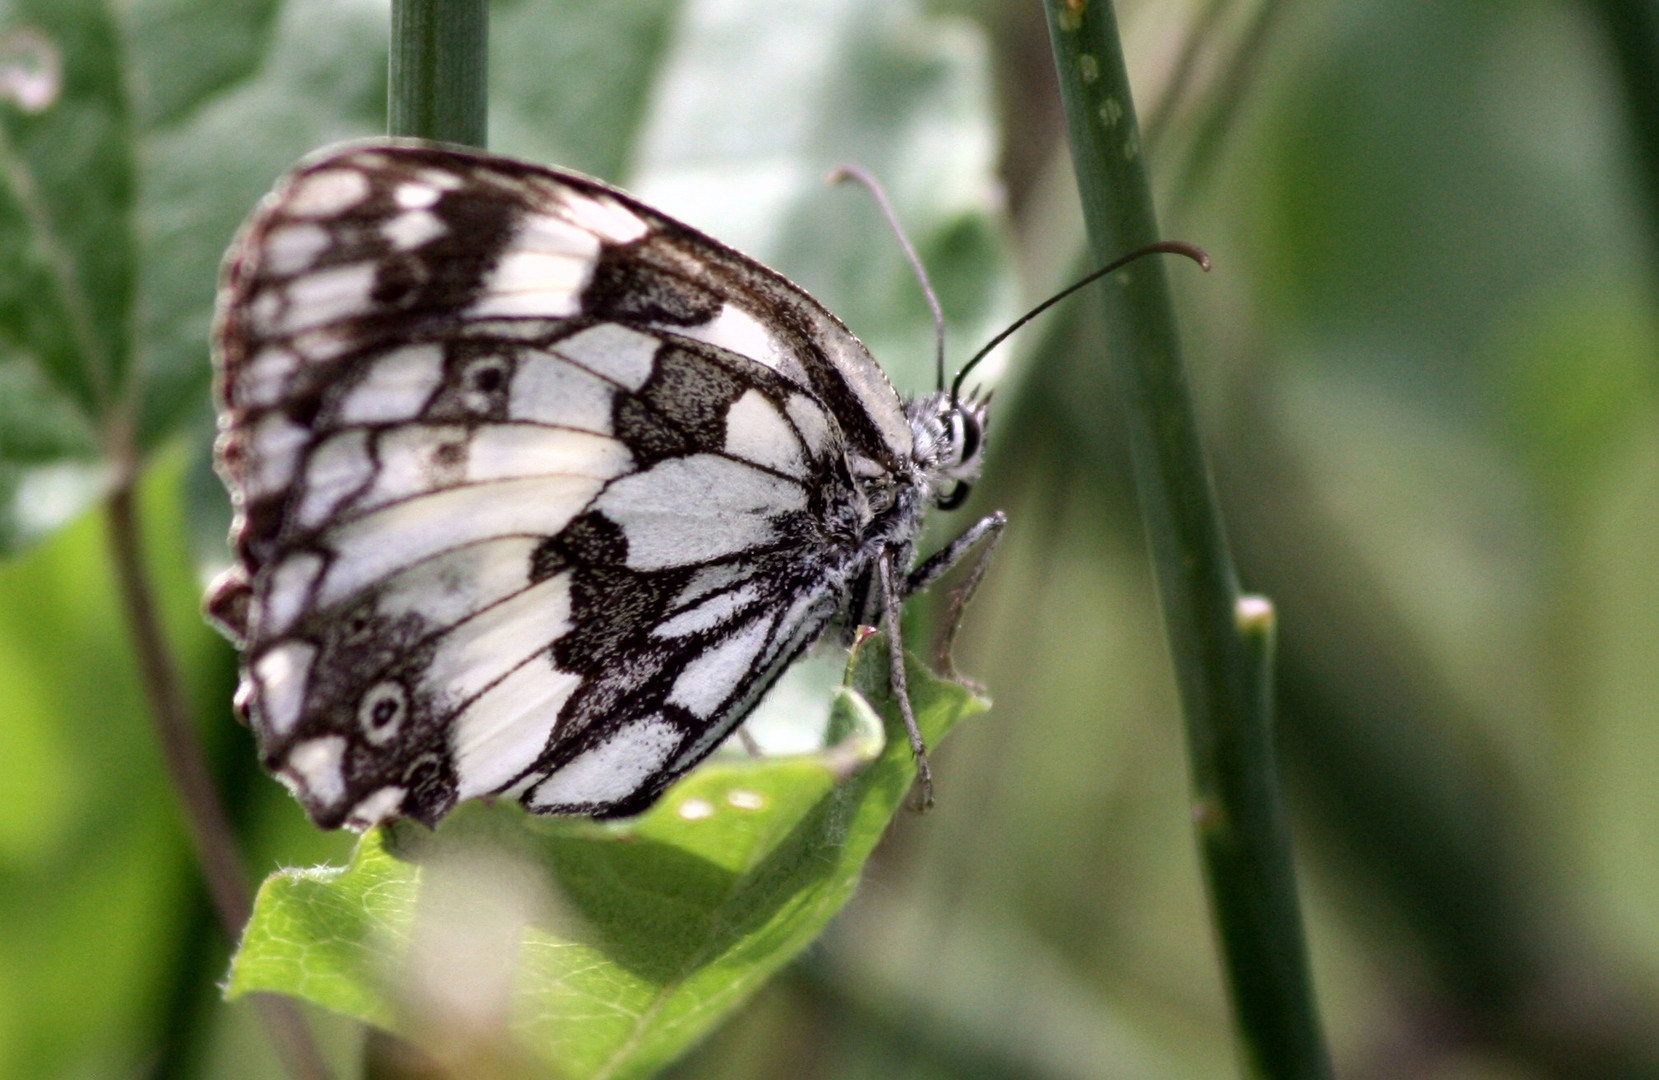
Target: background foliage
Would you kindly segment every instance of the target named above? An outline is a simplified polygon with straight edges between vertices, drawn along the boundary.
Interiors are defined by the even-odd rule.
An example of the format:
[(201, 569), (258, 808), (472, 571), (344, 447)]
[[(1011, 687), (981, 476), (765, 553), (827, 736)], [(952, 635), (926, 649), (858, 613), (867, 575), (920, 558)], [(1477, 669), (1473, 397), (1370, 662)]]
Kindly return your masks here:
[[(1659, 202), (1645, 98), (1659, 53), (1653, 4), (1610, 0), (1196, 0), (1119, 5), (1167, 233), (1208, 247), (1217, 272), (1174, 275), (1212, 452), (1245, 583), (1279, 603), (1283, 734), (1319, 985), (1342, 1076), (1635, 1077), (1659, 1074), (1659, 664), (1659, 324), (1654, 307)], [(344, 860), (345, 838), (312, 832), (289, 797), (254, 768), (248, 737), (228, 717), (234, 658), (195, 615), (201, 574), (223, 557), (224, 499), (208, 472), (206, 331), (216, 262), (236, 224), (281, 169), (310, 147), (383, 127), (386, 7), (375, 0), (7, 0), (0, 12), (0, 578), (0, 1076), (277, 1076), (245, 1005), (218, 1001), (226, 961), (145, 716), (92, 505), (109, 475), (102, 453), (125, 424), (149, 456), (143, 505), (168, 627), (255, 871)], [(1087, 304), (1029, 334), (999, 393), (990, 475), (969, 510), (1003, 506), (1013, 522), (958, 655), (996, 700), (938, 755), (939, 811), (897, 822), (853, 905), (828, 936), (673, 1072), (680, 1077), (1217, 1077), (1231, 1074), (1229, 1038), (1194, 859), (1172, 685)], [(1017, 2), (743, 4), (513, 0), (493, 6), (492, 146), (614, 178), (794, 276), (847, 318), (909, 390), (926, 387), (928, 329), (898, 252), (862, 199), (817, 186), (828, 166), (855, 159), (884, 178), (946, 296), (958, 360), (1016, 306), (1075, 272), (1081, 239), (1040, 12)], [(44, 76), (61, 69), (59, 97), (35, 112), (17, 72)], [(313, 1013), (332, 1054), (354, 1062), (356, 1030)]]

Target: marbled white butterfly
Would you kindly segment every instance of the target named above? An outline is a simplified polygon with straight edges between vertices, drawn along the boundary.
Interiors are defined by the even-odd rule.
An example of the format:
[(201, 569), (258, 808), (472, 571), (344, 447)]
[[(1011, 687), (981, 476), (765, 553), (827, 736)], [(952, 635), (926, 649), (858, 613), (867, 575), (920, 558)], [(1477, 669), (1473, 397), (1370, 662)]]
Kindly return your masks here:
[(884, 622), (897, 648), (898, 606), (1004, 521), (994, 514), (915, 569), (914, 543), (926, 508), (957, 503), (980, 469), (985, 406), (949, 390), (904, 403), (861, 343), (816, 301), (776, 273), (605, 185), (581, 176), (476, 152), (381, 142), (329, 152), (294, 169), (259, 206), (227, 255), (215, 336), (220, 429), (216, 463), (234, 498), (234, 566), (213, 585), (207, 610), (243, 649), (237, 709), (254, 727), (263, 759), (322, 827), (361, 827), (398, 815), (433, 824), (460, 799), (514, 797), (533, 811), (611, 816), (638, 812), (728, 736), (785, 668), (835, 619)]

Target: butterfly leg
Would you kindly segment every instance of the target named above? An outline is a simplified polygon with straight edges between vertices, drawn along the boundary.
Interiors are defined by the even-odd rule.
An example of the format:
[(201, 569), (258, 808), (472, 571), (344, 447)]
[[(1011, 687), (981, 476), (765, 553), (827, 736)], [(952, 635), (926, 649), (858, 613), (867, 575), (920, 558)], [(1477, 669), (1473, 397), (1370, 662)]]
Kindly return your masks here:
[(965, 609), (984, 576), (1007, 516), (998, 510), (976, 523), (955, 540), (929, 558), (907, 577), (906, 597), (925, 589), (956, 564), (973, 548), (984, 541), (984, 546), (971, 568), (966, 581), (952, 596), (942, 627), (935, 655), (935, 663), (946, 674), (955, 677), (950, 658), (951, 649)]
[(903, 597), (897, 585), (890, 551), (883, 551), (878, 561), (884, 611), (884, 627), (888, 640), (891, 687), (900, 707), (916, 765), (916, 781), (919, 791), (915, 809), (927, 810), (933, 805), (932, 782), (925, 746), (909, 699), (901, 627)]
[[(1006, 515), (1000, 510), (978, 521), (944, 548), (929, 557), (907, 577), (905, 588), (906, 598), (927, 588), (952, 568), (974, 547), (988, 536), (995, 537), (1006, 524)], [(994, 540), (992, 547), (988, 547), (982, 561), (994, 546)]]

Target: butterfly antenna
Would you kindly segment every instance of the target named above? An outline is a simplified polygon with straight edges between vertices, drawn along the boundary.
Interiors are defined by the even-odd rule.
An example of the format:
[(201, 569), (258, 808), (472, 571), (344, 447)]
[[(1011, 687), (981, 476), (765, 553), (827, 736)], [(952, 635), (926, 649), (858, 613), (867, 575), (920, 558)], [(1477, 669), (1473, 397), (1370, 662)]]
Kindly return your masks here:
[(1144, 246), (1096, 270), (1042, 302), (995, 336), (970, 359), (958, 373), (951, 387), (952, 400), (957, 400), (963, 380), (983, 358), (1014, 333), (1037, 316), (1078, 290), (1144, 256), (1156, 253), (1179, 254), (1192, 259), (1206, 272), (1211, 269), (1211, 261), (1207, 253), (1195, 245), (1180, 241), (1163, 241)]
[(856, 165), (846, 164), (832, 171), (826, 179), (830, 183), (840, 183), (850, 179), (862, 184), (870, 191), (900, 243), (915, 272), (933, 315), (936, 334), (936, 355), (937, 387), (942, 391), (945, 386), (945, 325), (941, 307), (924, 267), (914, 247), (904, 231), (880, 183), (868, 172)]

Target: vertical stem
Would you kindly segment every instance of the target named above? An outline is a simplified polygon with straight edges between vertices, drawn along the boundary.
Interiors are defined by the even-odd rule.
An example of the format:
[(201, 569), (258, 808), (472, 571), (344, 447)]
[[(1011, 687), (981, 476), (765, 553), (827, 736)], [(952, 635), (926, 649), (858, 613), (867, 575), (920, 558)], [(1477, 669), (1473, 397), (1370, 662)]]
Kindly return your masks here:
[(1236, 601), (1236, 623), (1259, 698), (1258, 707), (1241, 713), (1230, 726), (1218, 732), (1206, 773), (1195, 768), (1195, 820), (1212, 895), (1214, 917), (1227, 959), (1237, 1035), (1249, 1075), (1279, 1078), (1326, 1077), (1330, 1072), (1307, 965), (1298, 899), (1290, 859), (1290, 833), (1279, 790), (1273, 726), (1276, 619), (1272, 605), (1261, 596), (1242, 596)]
[[(1185, 717), (1200, 846), (1232, 1003), (1242, 1068), (1247, 1076), (1280, 1080), (1324, 1080), (1331, 1072), (1312, 996), (1289, 843), (1278, 791), (1271, 732), (1271, 607), (1258, 600), (1241, 606), (1233, 565), (1199, 434), (1163, 264), (1145, 260), (1105, 281), (1103, 289), (1109, 376), (1125, 417), (1140, 506)], [(1109, 0), (1044, 0), (1092, 254), (1099, 265), (1160, 239), (1115, 15)]]
[[(420, 138), (483, 148), (487, 143), (487, 75), (488, 67), (487, 0), (392, 0), (389, 81), (388, 135)], [(389, 1033), (370, 1028), (363, 1049), (363, 1076), (372, 1080), (426, 1080), (440, 1073), (411, 1045)]]
[[(169, 648), (142, 550), (142, 534), (138, 504), (136, 454), (122, 441), (115, 451), (117, 478), (105, 502), (107, 538), (117, 585), (165, 765), (183, 810), (186, 823), (215, 910), (230, 942), (238, 941), (252, 907), (244, 861), (209, 769), (174, 656)], [(251, 1001), (287, 1073), (299, 1080), (331, 1080), (331, 1073), (295, 1003), (268, 995), (256, 995)]]
[(482, 147), (487, 143), (487, 0), (393, 0), (389, 81), (388, 134)]
[(213, 782), (176, 666), (168, 648), (143, 559), (134, 481), (129, 478), (118, 483), (105, 502), (107, 533), (120, 596), (132, 638), (144, 691), (149, 700), (164, 761), (183, 807), (186, 823), (217, 915), (231, 942), (238, 938), (251, 910), (251, 898), (236, 840)]

